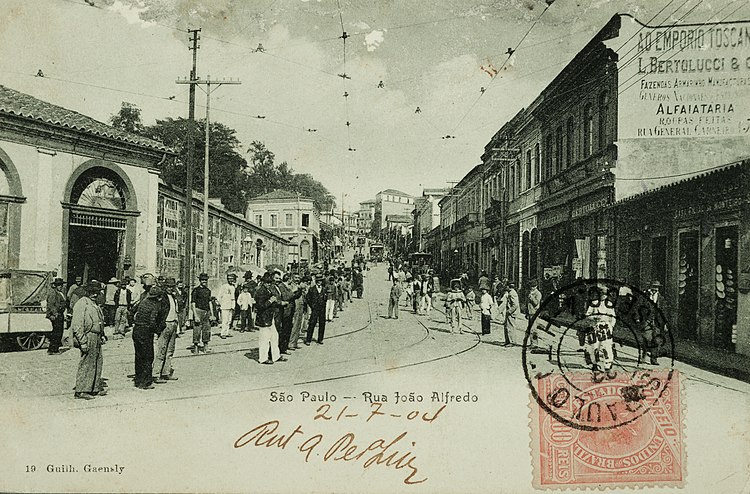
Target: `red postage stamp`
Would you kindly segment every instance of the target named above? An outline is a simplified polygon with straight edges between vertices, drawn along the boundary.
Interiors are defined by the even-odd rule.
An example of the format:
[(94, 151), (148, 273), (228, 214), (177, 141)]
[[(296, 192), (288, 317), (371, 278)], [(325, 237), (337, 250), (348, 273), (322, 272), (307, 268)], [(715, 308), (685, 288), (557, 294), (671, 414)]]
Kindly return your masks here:
[(623, 373), (614, 378), (599, 382), (592, 382), (591, 373), (582, 372), (549, 375), (537, 378), (539, 396), (549, 405), (550, 410), (540, 405), (537, 400), (532, 400), (532, 442), (534, 469), (534, 486), (540, 488), (641, 486), (654, 485), (678, 487), (684, 485), (685, 473), (682, 410), (680, 404), (680, 381), (677, 371), (653, 370), (636, 375)]

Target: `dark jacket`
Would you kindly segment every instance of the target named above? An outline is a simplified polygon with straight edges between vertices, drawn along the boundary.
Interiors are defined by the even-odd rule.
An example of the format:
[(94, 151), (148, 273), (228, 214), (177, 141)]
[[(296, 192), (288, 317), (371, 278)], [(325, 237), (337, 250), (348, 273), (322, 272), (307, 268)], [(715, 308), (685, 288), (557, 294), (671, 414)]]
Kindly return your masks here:
[(256, 314), (255, 325), (261, 327), (267, 327), (271, 326), (278, 311), (279, 306), (278, 301), (271, 302), (270, 299), (272, 296), (276, 295), (276, 291), (271, 284), (261, 283), (259, 287), (257, 288), (255, 297), (256, 305), (255, 303)]
[(137, 311), (135, 315), (134, 322), (135, 326), (149, 328), (155, 333), (160, 334), (165, 327), (165, 322), (167, 314), (164, 310), (164, 304), (161, 297), (154, 297), (148, 296), (139, 303)]
[[(115, 307), (119, 307), (119, 303), (121, 292), (123, 289), (118, 287), (115, 292), (114, 295), (114, 299)], [(130, 290), (124, 289), (126, 292), (126, 303), (128, 308), (132, 306), (132, 294)]]
[(294, 301), (301, 295), (299, 289), (293, 289), (293, 287), (284, 282), (283, 282), (278, 285), (281, 295), (281, 300), (289, 303), (282, 308), (282, 312), (281, 317), (284, 319), (290, 319), (293, 317), (295, 305)]
[(305, 300), (306, 305), (310, 308), (312, 314), (317, 311), (324, 311), (326, 303), (326, 287), (322, 285), (319, 292), (316, 285), (312, 285), (307, 291), (306, 295)]
[(47, 298), (47, 302), (46, 317), (51, 320), (55, 320), (62, 315), (65, 311), (67, 303), (63, 293), (54, 288), (50, 288)]

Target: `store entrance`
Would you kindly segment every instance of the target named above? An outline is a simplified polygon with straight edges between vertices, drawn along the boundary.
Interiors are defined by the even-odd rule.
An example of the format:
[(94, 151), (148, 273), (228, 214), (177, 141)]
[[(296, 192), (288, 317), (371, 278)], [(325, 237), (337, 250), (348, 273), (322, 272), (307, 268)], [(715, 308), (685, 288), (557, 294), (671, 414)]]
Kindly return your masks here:
[(696, 339), (698, 335), (699, 282), (699, 240), (697, 231), (679, 233), (678, 298), (677, 327), (679, 337), (687, 339)]
[(117, 277), (118, 264), (124, 231), (120, 230), (70, 225), (69, 229), (68, 244), (68, 276), (72, 279), (80, 275), (84, 281), (94, 279), (105, 282), (113, 277)]
[(719, 347), (734, 351), (736, 342), (737, 320), (737, 302), (736, 279), (738, 260), (738, 226), (728, 226), (716, 228), (716, 241), (715, 250), (716, 254), (715, 279), (715, 344)]

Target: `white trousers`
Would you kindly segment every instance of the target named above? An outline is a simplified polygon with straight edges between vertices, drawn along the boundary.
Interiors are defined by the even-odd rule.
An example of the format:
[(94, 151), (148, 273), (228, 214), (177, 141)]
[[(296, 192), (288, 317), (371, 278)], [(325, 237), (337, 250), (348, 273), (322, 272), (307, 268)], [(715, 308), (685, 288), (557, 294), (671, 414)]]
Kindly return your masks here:
[(268, 358), (268, 353), (270, 348), (272, 359), (274, 362), (280, 358), (280, 353), (278, 343), (278, 332), (274, 321), (271, 326), (265, 327), (259, 327), (259, 362), (265, 362)]
[(332, 321), (334, 316), (335, 300), (327, 300), (326, 303), (326, 320), (328, 321)]
[(229, 334), (230, 326), (232, 322), (234, 313), (234, 309), (221, 309), (221, 335), (226, 336)]

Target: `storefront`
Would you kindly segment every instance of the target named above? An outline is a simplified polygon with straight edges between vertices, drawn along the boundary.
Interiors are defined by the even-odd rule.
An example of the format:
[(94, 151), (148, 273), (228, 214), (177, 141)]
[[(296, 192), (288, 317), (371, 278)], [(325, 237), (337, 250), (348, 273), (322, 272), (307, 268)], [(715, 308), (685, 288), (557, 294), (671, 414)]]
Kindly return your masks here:
[(720, 170), (694, 177), (679, 183), (621, 201), (612, 209), (618, 227), (617, 250), (617, 274), (632, 284), (644, 288), (652, 281), (660, 281), (667, 303), (667, 317), (677, 338), (745, 355), (750, 354), (750, 277), (750, 233), (747, 228), (750, 218), (750, 160), (730, 165)]
[(603, 278), (609, 277), (612, 252), (613, 230), (611, 214), (606, 208), (612, 203), (613, 193), (612, 188), (603, 188), (557, 207), (544, 210), (539, 214), (540, 246), (540, 254), (542, 273), (560, 273), (561, 282), (565, 284), (580, 278), (584, 279)]

